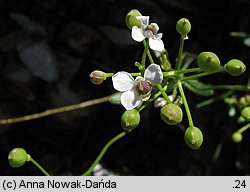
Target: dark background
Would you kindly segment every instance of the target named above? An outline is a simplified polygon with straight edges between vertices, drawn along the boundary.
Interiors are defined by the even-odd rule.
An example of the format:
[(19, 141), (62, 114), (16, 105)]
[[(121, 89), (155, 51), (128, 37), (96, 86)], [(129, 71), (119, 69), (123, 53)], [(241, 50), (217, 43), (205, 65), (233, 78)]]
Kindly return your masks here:
[[(245, 62), (248, 68), (250, 48), (243, 45), (242, 39), (232, 37), (228, 34), (233, 31), (250, 32), (250, 4), (248, 0), (219, 0), (215, 1), (167, 0), (140, 0), (136, 1), (122, 0), (72, 0), (68, 1), (54, 0), (46, 1), (18, 0), (0, 0), (0, 112), (1, 118), (9, 118), (39, 112), (51, 108), (77, 103), (115, 93), (110, 78), (99, 86), (90, 83), (88, 75), (95, 69), (111, 72), (122, 70), (131, 72), (135, 71), (134, 62), (139, 61), (143, 50), (142, 44), (134, 42), (130, 36), (130, 31), (126, 28), (124, 20), (126, 15), (131, 9), (136, 8), (144, 15), (150, 15), (150, 22), (157, 22), (163, 35), (163, 40), (170, 55), (170, 60), (174, 63), (178, 50), (179, 36), (175, 29), (175, 24), (180, 18), (185, 17), (189, 19), (192, 25), (192, 30), (189, 36), (189, 40), (185, 42), (185, 50), (197, 54), (203, 51), (209, 51), (216, 52), (223, 64), (232, 58), (238, 58)], [(227, 114), (227, 105), (222, 102), (197, 110), (194, 105), (206, 99), (187, 92), (188, 99), (196, 126), (202, 130), (204, 135), (204, 143), (198, 151), (191, 150), (184, 142), (183, 133), (177, 126), (170, 127), (162, 122), (159, 115), (159, 110), (151, 105), (141, 112), (141, 122), (138, 128), (121, 140), (114, 144), (103, 158), (102, 163), (106, 168), (120, 175), (246, 175), (250, 173), (250, 153), (249, 132), (244, 132), (244, 139), (242, 143), (236, 144), (231, 141), (231, 134), (241, 126), (236, 123), (236, 118), (229, 118)], [(83, 173), (90, 165), (108, 140), (122, 131), (120, 124), (120, 117), (124, 110), (123, 106), (117, 106), (106, 103), (100, 105), (18, 124), (0, 126), (0, 175), (41, 175), (37, 168), (29, 163), (20, 168), (14, 169), (8, 165), (7, 157), (10, 150), (15, 147), (22, 147), (49, 172), (55, 175), (78, 175)], [(232, 77), (226, 74), (222, 74), (202, 79), (205, 82), (221, 84), (246, 83), (249, 72), (249, 68), (242, 77)], [(222, 147), (222, 151), (216, 162), (212, 161), (216, 148), (220, 143)], [(187, 127), (187, 120), (182, 123)]]

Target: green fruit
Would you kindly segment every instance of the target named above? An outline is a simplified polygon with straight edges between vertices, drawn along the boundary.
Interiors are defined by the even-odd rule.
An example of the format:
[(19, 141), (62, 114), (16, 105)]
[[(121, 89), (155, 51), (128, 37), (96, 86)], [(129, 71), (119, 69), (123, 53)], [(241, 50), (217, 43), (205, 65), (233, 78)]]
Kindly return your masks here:
[(198, 55), (198, 64), (200, 68), (206, 72), (210, 73), (218, 71), (221, 69), (220, 61), (216, 54), (215, 54), (211, 52), (203, 52)]
[(121, 118), (121, 124), (122, 128), (126, 131), (129, 131), (137, 127), (140, 121), (140, 116), (139, 112), (135, 109), (131, 109), (133, 110), (128, 110), (124, 112)]
[(180, 123), (182, 121), (183, 115), (182, 109), (177, 105), (175, 104), (169, 104), (165, 105), (165, 106), (161, 108), (161, 119), (166, 123), (170, 125), (174, 125)]
[(240, 107), (242, 108), (246, 107), (250, 105), (250, 95), (247, 95), (240, 97), (239, 102)]
[(224, 67), (225, 69), (230, 75), (234, 76), (238, 76), (245, 72), (246, 71), (246, 67), (244, 63), (241, 61), (237, 59), (233, 59), (229, 61), (228, 60), (227, 65), (226, 63)]
[(26, 152), (24, 149), (20, 148), (15, 148), (13, 149), (12, 149), (8, 156), (8, 160), (11, 167), (20, 167), (25, 164), (26, 161), (29, 161), (30, 157)]
[(134, 9), (130, 11), (126, 16), (125, 20), (126, 24), (129, 29), (132, 29), (133, 26), (141, 27), (141, 23), (140, 22), (136, 17), (138, 16), (142, 16), (142, 15), (138, 10)]
[(245, 107), (241, 112), (241, 114), (244, 118), (245, 119), (249, 121), (250, 119), (250, 105), (249, 107)]
[(197, 149), (200, 147), (203, 141), (203, 135), (199, 128), (195, 127), (188, 127), (185, 132), (184, 137), (185, 143), (191, 148), (196, 150)]
[(177, 22), (176, 27), (177, 32), (181, 35), (186, 35), (190, 32), (191, 28), (191, 24), (188, 19), (184, 18), (181, 19)]
[(243, 137), (241, 133), (237, 132), (235, 132), (232, 136), (232, 140), (236, 143), (238, 143), (242, 141)]

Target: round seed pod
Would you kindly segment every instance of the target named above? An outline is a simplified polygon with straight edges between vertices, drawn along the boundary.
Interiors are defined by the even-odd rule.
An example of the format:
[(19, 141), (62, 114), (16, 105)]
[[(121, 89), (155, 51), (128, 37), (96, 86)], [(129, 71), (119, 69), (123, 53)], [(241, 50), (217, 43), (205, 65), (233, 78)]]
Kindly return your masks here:
[(231, 75), (234, 76), (238, 76), (245, 72), (246, 71), (246, 67), (244, 63), (241, 61), (237, 59), (233, 59), (229, 61), (224, 65), (225, 70)]
[(203, 52), (198, 55), (198, 65), (200, 68), (206, 72), (210, 73), (218, 71), (221, 69), (220, 61), (216, 54), (215, 54), (211, 52)]
[(133, 26), (141, 27), (141, 23), (140, 22), (136, 17), (138, 16), (142, 16), (142, 15), (138, 10), (134, 9), (132, 10), (126, 15), (125, 20), (126, 24), (129, 29), (132, 29)]
[(249, 107), (245, 107), (241, 112), (242, 117), (244, 117), (244, 119), (250, 121), (250, 105)]
[(236, 143), (240, 143), (242, 141), (243, 137), (241, 133), (237, 132), (235, 132), (232, 136), (232, 140)]
[(240, 107), (242, 108), (246, 107), (250, 105), (250, 95), (247, 95), (240, 97), (239, 102)]
[(181, 122), (183, 117), (183, 113), (182, 110), (178, 105), (174, 104), (171, 103), (166, 105), (161, 108), (161, 119), (166, 123), (169, 125), (173, 125), (177, 124)]
[(187, 35), (191, 30), (191, 24), (188, 19), (184, 18), (181, 19), (177, 22), (176, 27), (177, 32), (181, 35)]
[(138, 126), (138, 125), (140, 121), (140, 116), (139, 112), (135, 109), (131, 109), (133, 110), (129, 110), (125, 111), (121, 117), (121, 124), (122, 128), (126, 131), (130, 131)]
[(90, 80), (93, 84), (99, 85), (99, 84), (103, 83), (103, 82), (106, 78), (106, 73), (98, 70), (93, 71), (90, 75), (89, 74)]
[(12, 167), (20, 167), (25, 164), (25, 162), (30, 160), (30, 156), (28, 155), (24, 149), (20, 148), (15, 148), (13, 149), (12, 149), (8, 156), (9, 165)]
[(199, 149), (203, 141), (203, 135), (199, 128), (195, 127), (188, 127), (185, 132), (184, 137), (185, 143), (191, 148), (197, 150), (195, 149)]

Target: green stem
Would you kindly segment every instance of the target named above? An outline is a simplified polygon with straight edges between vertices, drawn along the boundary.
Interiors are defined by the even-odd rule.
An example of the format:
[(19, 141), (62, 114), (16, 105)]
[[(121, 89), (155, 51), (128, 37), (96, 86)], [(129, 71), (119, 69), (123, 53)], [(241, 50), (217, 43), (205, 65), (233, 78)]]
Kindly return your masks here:
[[(112, 77), (115, 73), (106, 73), (106, 78), (108, 78)], [(131, 76), (141, 76), (141, 75), (140, 71), (139, 73), (130, 73)]]
[(76, 104), (66, 106), (57, 108), (49, 109), (45, 111), (38, 113), (33, 114), (19, 117), (6, 119), (0, 119), (0, 124), (11, 124), (26, 121), (40, 118), (51, 115), (65, 112), (74, 110), (81, 109), (86, 107), (91, 106), (109, 101), (110, 97), (114, 95), (110, 95), (100, 98), (91, 100)]
[(158, 84), (157, 87), (167, 102), (169, 104), (171, 104), (172, 103), (165, 91), (161, 85), (162, 84)]
[(44, 175), (49, 176), (51, 175), (47, 172), (45, 170), (42, 166), (37, 163), (34, 159), (30, 157), (30, 162), (34, 164)]
[(147, 40), (145, 47), (144, 45), (144, 49), (142, 57), (141, 64), (143, 68), (143, 75), (145, 70), (145, 65), (147, 53), (148, 51), (149, 43)]
[(178, 70), (180, 70), (181, 65), (182, 55), (183, 51), (184, 43), (185, 36), (183, 34), (180, 38), (180, 44), (178, 54), (176, 66), (177, 71)]
[(193, 79), (197, 79), (197, 78), (206, 76), (216, 73), (216, 72), (211, 73), (203, 72), (205, 73), (201, 73), (199, 74), (193, 75), (186, 77), (181, 78), (181, 81), (192, 80)]
[[(154, 61), (152, 57), (149, 49), (147, 50), (147, 54), (151, 64), (155, 62)], [(143, 40), (144, 47), (148, 46), (147, 45), (147, 44), (146, 40)]]
[(122, 132), (116, 136), (109, 141), (108, 142), (103, 148), (93, 163), (90, 167), (86, 172), (82, 174), (82, 176), (86, 176), (90, 175), (93, 170), (95, 167), (100, 161), (110, 146), (118, 140), (125, 136), (128, 133), (126, 132)]
[(184, 93), (184, 90), (183, 90), (181, 81), (177, 81), (179, 82), (177, 83), (180, 94), (182, 98), (185, 109), (187, 114), (189, 125), (190, 127), (194, 127), (192, 118), (188, 104)]
[(202, 69), (198, 68), (192, 68), (190, 69), (181, 70), (177, 70), (176, 69), (175, 74), (182, 74), (189, 73), (198, 72), (202, 72)]
[(241, 133), (242, 133), (248, 129), (250, 128), (250, 123), (247, 124), (241, 128), (236, 132)]

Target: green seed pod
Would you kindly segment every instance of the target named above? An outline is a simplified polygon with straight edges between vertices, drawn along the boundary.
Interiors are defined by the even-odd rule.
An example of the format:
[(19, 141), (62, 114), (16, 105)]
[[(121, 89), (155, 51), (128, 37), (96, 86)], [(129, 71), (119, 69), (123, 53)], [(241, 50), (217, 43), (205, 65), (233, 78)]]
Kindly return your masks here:
[(249, 107), (245, 107), (241, 112), (242, 117), (244, 117), (244, 119), (250, 121), (250, 105)]
[(247, 95), (240, 97), (239, 102), (240, 107), (242, 108), (246, 107), (250, 105), (250, 95)]
[(187, 35), (191, 30), (191, 24), (188, 19), (184, 18), (180, 19), (176, 24), (176, 28), (177, 32), (181, 35)]
[(243, 137), (241, 133), (237, 132), (235, 132), (232, 136), (232, 140), (236, 143), (240, 143), (242, 141)]
[(129, 110), (125, 111), (121, 117), (121, 124), (122, 128), (126, 131), (130, 131), (138, 126), (138, 125), (140, 121), (140, 116), (139, 112), (135, 109), (131, 109), (133, 110)]
[(233, 59), (229, 61), (225, 64), (225, 66), (224, 67), (227, 72), (231, 75), (234, 76), (238, 76), (245, 72), (246, 71), (246, 67), (244, 63), (241, 61), (237, 59)]
[(24, 149), (20, 148), (16, 148), (12, 149), (8, 156), (8, 160), (11, 167), (21, 167), (25, 162), (30, 160), (30, 156), (28, 155)]
[(191, 24), (188, 19), (184, 18), (181, 19), (177, 22), (176, 27), (177, 32), (181, 35), (186, 35), (190, 32), (191, 28)]
[(134, 9), (130, 11), (126, 16), (125, 20), (126, 24), (129, 29), (132, 29), (133, 26), (141, 27), (141, 23), (140, 22), (136, 17), (138, 16), (142, 16), (142, 15), (138, 10)]
[(195, 127), (188, 127), (185, 132), (184, 137), (185, 143), (191, 148), (196, 150), (197, 149), (200, 147), (203, 141), (203, 135), (199, 128)]
[(98, 85), (102, 83), (106, 78), (106, 73), (103, 72), (98, 70), (93, 71), (90, 75), (89, 74), (90, 80), (93, 84), (97, 84)]
[(182, 110), (178, 105), (174, 104), (169, 104), (165, 105), (165, 106), (161, 108), (161, 119), (166, 123), (169, 125), (174, 125), (180, 123), (182, 120), (183, 114)]
[(198, 55), (198, 64), (200, 68), (206, 72), (211, 73), (211, 72), (215, 72), (221, 69), (220, 61), (216, 54), (215, 54), (211, 52), (203, 52)]

